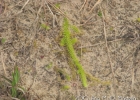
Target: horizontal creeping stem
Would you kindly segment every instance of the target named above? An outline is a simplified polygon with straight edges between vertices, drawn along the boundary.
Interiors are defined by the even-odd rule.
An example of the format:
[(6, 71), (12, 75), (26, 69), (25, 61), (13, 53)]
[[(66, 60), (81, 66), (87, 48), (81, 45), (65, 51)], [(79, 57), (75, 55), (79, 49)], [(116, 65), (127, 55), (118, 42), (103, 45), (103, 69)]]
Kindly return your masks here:
[(84, 87), (85, 87), (89, 86), (87, 84), (87, 80), (85, 72), (83, 68), (82, 67), (81, 63), (80, 63), (78, 58), (75, 52), (72, 41), (71, 36), (70, 25), (67, 19), (65, 17), (62, 28), (63, 36), (63, 42), (66, 47), (67, 50), (69, 55), (71, 58), (76, 67), (77, 67), (79, 75), (80, 75), (80, 78)]

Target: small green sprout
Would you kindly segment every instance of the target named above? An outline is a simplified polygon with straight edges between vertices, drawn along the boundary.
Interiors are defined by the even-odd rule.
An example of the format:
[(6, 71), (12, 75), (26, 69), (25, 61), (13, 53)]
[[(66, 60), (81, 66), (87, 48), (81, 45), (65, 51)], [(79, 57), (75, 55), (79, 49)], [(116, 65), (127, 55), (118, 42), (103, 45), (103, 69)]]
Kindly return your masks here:
[(139, 22), (140, 22), (140, 18), (137, 18), (136, 21)]
[(55, 5), (56, 8), (60, 8), (60, 4), (58, 3), (56, 4)]
[(71, 79), (69, 75), (67, 73), (66, 76), (65, 76), (68, 81), (72, 80)]
[(63, 91), (64, 90), (67, 90), (71, 88), (69, 87), (71, 86), (66, 85), (62, 86)]
[(17, 95), (17, 87), (20, 77), (20, 76), (19, 72), (18, 67), (15, 67), (14, 71), (12, 75), (13, 76), (12, 83), (12, 87), (11, 91), (12, 97), (16, 97)]
[(54, 67), (54, 70), (58, 73), (59, 73), (60, 76), (62, 80), (66, 80), (65, 79), (68, 81), (72, 80), (71, 79), (70, 75), (64, 70), (60, 68)]
[(2, 44), (4, 44), (6, 40), (5, 38), (2, 38), (1, 41)]
[(51, 28), (45, 24), (42, 23), (41, 26), (43, 28), (46, 30), (49, 30)]
[(69, 26), (71, 27), (72, 31), (76, 33), (80, 33), (81, 32), (79, 28), (77, 26), (73, 25)]
[(25, 100), (24, 91), (24, 89), (23, 88), (19, 86), (20, 77), (20, 73), (18, 68), (17, 65), (14, 69), (14, 72), (12, 74), (12, 79), (8, 79), (8, 78), (2, 75), (3, 78), (8, 81), (11, 85), (10, 93), (12, 97), (17, 98), (21, 100)]
[(110, 27), (110, 31), (113, 31), (115, 29), (112, 27)]
[(46, 68), (47, 69), (48, 69), (52, 68), (52, 62), (44, 67)]
[(98, 13), (98, 16), (102, 17), (102, 12), (100, 10)]

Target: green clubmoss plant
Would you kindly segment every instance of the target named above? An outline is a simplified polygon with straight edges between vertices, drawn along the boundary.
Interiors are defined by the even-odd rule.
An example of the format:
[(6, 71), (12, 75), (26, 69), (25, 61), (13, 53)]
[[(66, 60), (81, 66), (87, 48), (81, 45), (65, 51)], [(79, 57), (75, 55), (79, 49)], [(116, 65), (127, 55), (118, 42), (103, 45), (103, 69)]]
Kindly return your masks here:
[(86, 75), (84, 70), (81, 64), (75, 51), (73, 46), (77, 40), (76, 38), (72, 38), (71, 35), (71, 29), (74, 29), (74, 31), (80, 31), (76, 29), (79, 29), (75, 27), (74, 27), (71, 25), (70, 24), (67, 18), (64, 18), (63, 24), (62, 27), (62, 32), (63, 38), (61, 40), (61, 44), (60, 42), (61, 45), (66, 47), (68, 54), (72, 60), (73, 64), (74, 63), (78, 70), (78, 73), (82, 82), (83, 86), (86, 87), (88, 86), (87, 81)]

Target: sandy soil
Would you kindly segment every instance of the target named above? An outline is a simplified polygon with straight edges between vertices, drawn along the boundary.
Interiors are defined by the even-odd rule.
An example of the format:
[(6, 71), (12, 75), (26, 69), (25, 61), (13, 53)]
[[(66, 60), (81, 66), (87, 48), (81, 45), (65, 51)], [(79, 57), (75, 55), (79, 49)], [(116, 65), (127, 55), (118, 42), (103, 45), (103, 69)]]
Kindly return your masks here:
[[(140, 24), (137, 20), (140, 16), (140, 0), (71, 0), (49, 0), (51, 1), (43, 0), (0, 0), (0, 50), (1, 54), (0, 63), (0, 75), (5, 75), (10, 78), (14, 68), (14, 66), (18, 66), (20, 70), (21, 76), (21, 80), (20, 84), (24, 87), (27, 93), (26, 96), (28, 96), (28, 100), (98, 100), (140, 100), (140, 57)], [(89, 85), (88, 88), (83, 88), (80, 80), (77, 75), (76, 80), (68, 81), (62, 78), (60, 74), (55, 71), (54, 68), (60, 68), (64, 70), (70, 74), (70, 68), (68, 62), (68, 58), (63, 51), (65, 51), (64, 47), (61, 47), (59, 44), (62, 23), (64, 17), (67, 17), (74, 25), (79, 26), (82, 31), (82, 35), (78, 36), (78, 43), (75, 47), (77, 51), (81, 49), (81, 56), (79, 56), (80, 61), (85, 71), (102, 80), (112, 82), (108, 86), (100, 84)], [(4, 89), (1, 84), (0, 87), (0, 100), (11, 100), (10, 96), (8, 95), (6, 85), (4, 85)], [(62, 90), (62, 84), (66, 84), (70, 86), (69, 90)], [(46, 24), (50, 29), (45, 30), (41, 25)], [(51, 65), (52, 63), (52, 68), (46, 68), (46, 66)], [(0, 76), (0, 84), (4, 81)], [(1, 41), (5, 39), (4, 43)], [(90, 81), (89, 84), (93, 84)]]

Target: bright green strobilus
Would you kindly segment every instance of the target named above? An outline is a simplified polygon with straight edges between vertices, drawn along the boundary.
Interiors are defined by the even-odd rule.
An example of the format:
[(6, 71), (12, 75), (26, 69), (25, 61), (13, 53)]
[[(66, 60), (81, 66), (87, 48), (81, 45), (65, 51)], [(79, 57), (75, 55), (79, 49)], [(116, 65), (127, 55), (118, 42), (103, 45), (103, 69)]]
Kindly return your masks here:
[(86, 74), (78, 58), (74, 49), (73, 44), (75, 43), (76, 39), (74, 38), (73, 40), (71, 36), (71, 32), (72, 24), (71, 26), (67, 18), (64, 18), (62, 29), (62, 33), (63, 37), (61, 41), (61, 45), (65, 46), (69, 55), (69, 56), (71, 59), (73, 63), (77, 68), (78, 69), (78, 73), (82, 82), (83, 86), (85, 87), (89, 86), (87, 84), (87, 82)]

